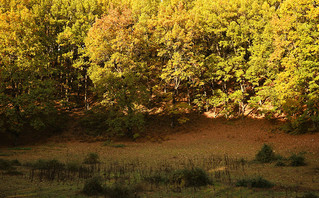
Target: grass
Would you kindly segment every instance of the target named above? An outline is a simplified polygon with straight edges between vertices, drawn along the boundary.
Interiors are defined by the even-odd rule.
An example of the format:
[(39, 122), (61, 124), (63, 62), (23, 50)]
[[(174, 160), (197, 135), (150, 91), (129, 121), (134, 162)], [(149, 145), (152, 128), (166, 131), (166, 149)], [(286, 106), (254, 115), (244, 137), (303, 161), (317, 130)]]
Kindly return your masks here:
[[(274, 185), (261, 177), (245, 177), (250, 169), (259, 172), (257, 167), (262, 165), (265, 170), (265, 165), (247, 163), (246, 160), (232, 158), (226, 155), (222, 156), (195, 156), (188, 158), (173, 159), (151, 163), (138, 158), (122, 160), (114, 159), (112, 161), (101, 158), (95, 153), (99, 159), (98, 166), (73, 162), (62, 162), (56, 159), (50, 160), (39, 159), (31, 163), (24, 163), (24, 165), (20, 166), (18, 171), (26, 175), (22, 178), (19, 174), (5, 175), (7, 181), (23, 181), (28, 187), (31, 179), (33, 184), (42, 186), (41, 189), (34, 189), (31, 184), (31, 189), (21, 192), (21, 194), (31, 194), (36, 192), (38, 196), (48, 197), (57, 196), (61, 193), (67, 197), (84, 197), (88, 195), (96, 195), (114, 197), (128, 197), (132, 194), (137, 196), (146, 197), (244, 197), (271, 197), (283, 194), (285, 192), (280, 191), (272, 192), (266, 189)], [(265, 190), (257, 191), (250, 190), (251, 186), (253, 188), (265, 188)], [(15, 191), (4, 191), (8, 197)], [(11, 160), (7, 162), (18, 164), (19, 161)], [(92, 157), (94, 155), (88, 154), (83, 159)], [(272, 166), (267, 164), (266, 168), (271, 168)], [(285, 193), (292, 194), (292, 190)], [(294, 167), (286, 167), (290, 169)], [(18, 188), (17, 184), (13, 184)]]
[(238, 180), (236, 183), (236, 186), (240, 187), (244, 187), (261, 188), (270, 188), (274, 187), (274, 184), (271, 182), (267, 180), (260, 176), (253, 176), (255, 177), (250, 177)]
[(12, 148), (8, 148), (8, 150), (32, 150), (32, 148), (26, 147), (16, 147)]
[(109, 140), (110, 141), (105, 141), (103, 144), (103, 146), (107, 146), (117, 148), (123, 148), (127, 146), (124, 144), (122, 144), (118, 143), (120, 144), (113, 143), (113, 142)]
[[(6, 174), (6, 170), (0, 170), (2, 173), (0, 181), (5, 181), (6, 185), (0, 186), (0, 196), (31, 195), (35, 197), (88, 197), (82, 193), (86, 182), (95, 177), (101, 178), (101, 185), (103, 189), (100, 196), (106, 195), (111, 196), (125, 196), (128, 192), (139, 197), (297, 197), (309, 196), (306, 191), (313, 190), (312, 194), (317, 195), (319, 190), (316, 186), (319, 180), (319, 176), (316, 169), (317, 165), (316, 156), (308, 153), (303, 155), (307, 157), (307, 166), (290, 166), (291, 159), (282, 157), (279, 161), (275, 154), (274, 163), (250, 163), (255, 154), (250, 157), (240, 155), (236, 156), (227, 155), (213, 149), (208, 149), (204, 144), (189, 148), (184, 145), (174, 147), (166, 143), (162, 144), (149, 143), (145, 144), (126, 142), (122, 150), (112, 146), (104, 147), (101, 143), (80, 145), (85, 149), (79, 151), (76, 146), (72, 145), (58, 150), (54, 148), (43, 150), (35, 149), (31, 152), (17, 152), (12, 156), (8, 156), (5, 160), (9, 162), (10, 166), (16, 168), (10, 174)], [(275, 190), (264, 188), (256, 189), (254, 183), (262, 183), (264, 177), (271, 178), (271, 183), (275, 184)], [(209, 181), (197, 187), (198, 178), (207, 178), (199, 180)], [(235, 187), (240, 179), (249, 184)], [(278, 161), (284, 162), (285, 166), (274, 166)], [(262, 179), (254, 178), (249, 175), (260, 175)], [(196, 174), (192, 174), (192, 170), (198, 170)], [(258, 149), (254, 149), (253, 153), (258, 153)], [(23, 162), (21, 167), (17, 162)], [(285, 188), (292, 184), (292, 188)], [(14, 175), (14, 171), (19, 172)], [(82, 163), (86, 161), (91, 163)]]

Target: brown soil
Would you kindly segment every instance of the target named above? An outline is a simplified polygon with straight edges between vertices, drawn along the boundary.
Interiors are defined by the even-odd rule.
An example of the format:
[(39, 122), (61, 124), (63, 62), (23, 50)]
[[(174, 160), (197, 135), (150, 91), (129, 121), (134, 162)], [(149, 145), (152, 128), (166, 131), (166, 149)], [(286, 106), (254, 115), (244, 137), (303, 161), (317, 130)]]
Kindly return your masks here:
[[(135, 142), (122, 140), (115, 143), (118, 144), (124, 144), (130, 149), (121, 149), (102, 146), (105, 139), (101, 138), (92, 138), (83, 136), (77, 137), (77, 132), (71, 131), (50, 138), (39, 142), (32, 147), (34, 151), (39, 150), (44, 147), (60, 147), (61, 153), (66, 152), (71, 156), (77, 156), (80, 154), (85, 154), (91, 152), (96, 152), (106, 157), (114, 154), (114, 151), (124, 157), (145, 157), (157, 155), (159, 158), (180, 155), (186, 156), (191, 155), (203, 155), (216, 154), (221, 155), (226, 154), (234, 157), (252, 159), (265, 142), (274, 148), (275, 152), (286, 156), (292, 153), (305, 152), (311, 155), (319, 160), (319, 133), (299, 135), (290, 135), (279, 131), (278, 128), (282, 123), (263, 119), (255, 119), (249, 118), (233, 120), (228, 120), (221, 118), (211, 119), (208, 114), (193, 116), (187, 124), (173, 128), (170, 127), (165, 120), (155, 119), (150, 121), (151, 125), (146, 130), (145, 138), (140, 139)], [(48, 153), (43, 153), (42, 155), (52, 156)], [(34, 152), (35, 158), (39, 158), (36, 153)]]

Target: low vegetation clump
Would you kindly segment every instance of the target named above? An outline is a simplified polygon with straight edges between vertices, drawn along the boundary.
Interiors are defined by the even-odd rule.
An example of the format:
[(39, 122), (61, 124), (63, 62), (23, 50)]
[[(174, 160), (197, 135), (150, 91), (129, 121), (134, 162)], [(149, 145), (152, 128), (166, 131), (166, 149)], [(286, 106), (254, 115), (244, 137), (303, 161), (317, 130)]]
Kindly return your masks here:
[(96, 164), (100, 163), (99, 159), (99, 155), (96, 153), (89, 153), (86, 157), (83, 162), (85, 164)]
[(260, 151), (256, 154), (255, 159), (257, 161), (263, 163), (269, 163), (277, 159), (277, 158), (274, 152), (273, 151), (272, 147), (266, 144), (264, 144)]
[(164, 184), (168, 182), (168, 177), (164, 175), (159, 172), (151, 175), (149, 175), (146, 176), (142, 179), (148, 183), (153, 184)]
[(103, 179), (100, 177), (92, 177), (86, 181), (82, 190), (82, 193), (89, 196), (94, 196), (103, 195), (110, 198), (125, 198), (136, 197), (135, 195), (139, 192), (139, 188), (137, 188), (133, 185), (129, 186), (123, 183), (116, 183), (107, 185), (103, 185)]
[(256, 176), (258, 177), (245, 178), (237, 181), (236, 186), (240, 187), (244, 187), (261, 188), (271, 188), (275, 185), (274, 184), (260, 176)]
[(175, 184), (181, 187), (197, 187), (204, 186), (212, 184), (212, 183), (207, 173), (202, 169), (198, 168), (193, 168), (195, 169), (183, 169), (174, 171), (170, 177), (169, 176), (169, 181), (171, 184)]
[(305, 161), (305, 157), (301, 154), (294, 154), (289, 157), (290, 164), (288, 165), (295, 166), (302, 166), (306, 165)]
[(133, 198), (137, 197), (137, 195), (139, 191), (139, 189), (134, 186), (135, 185), (130, 186), (120, 183), (115, 183), (115, 184), (107, 186), (104, 189), (104, 195), (110, 198)]
[(104, 189), (102, 185), (102, 179), (99, 177), (93, 177), (85, 182), (82, 192), (83, 192), (83, 194), (90, 196), (96, 195), (100, 195), (104, 193)]
[(319, 198), (319, 195), (318, 197), (315, 193), (311, 192), (309, 192), (305, 193), (302, 197), (303, 198)]
[(22, 164), (17, 160), (10, 160), (0, 159), (0, 170), (11, 171), (16, 169), (15, 166), (19, 166)]
[(284, 160), (278, 160), (275, 165), (276, 166), (280, 167), (285, 166), (286, 166), (286, 162), (285, 164)]

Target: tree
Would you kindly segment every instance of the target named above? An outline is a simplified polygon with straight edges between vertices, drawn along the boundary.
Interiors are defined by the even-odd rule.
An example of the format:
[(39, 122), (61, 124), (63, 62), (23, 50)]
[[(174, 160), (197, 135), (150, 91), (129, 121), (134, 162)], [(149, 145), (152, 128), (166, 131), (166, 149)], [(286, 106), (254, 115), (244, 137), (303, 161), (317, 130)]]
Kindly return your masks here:
[(43, 54), (44, 48), (41, 42), (42, 38), (37, 23), (36, 17), (33, 12), (29, 9), (30, 5), (16, 2), (10, 3), (11, 9), (2, 9), (0, 16), (0, 64), (1, 70), (0, 77), (1, 81), (0, 90), (0, 126), (1, 130), (13, 134), (17, 139), (22, 132), (30, 130), (43, 131), (50, 129), (50, 131), (59, 130), (59, 127), (54, 125), (58, 122), (58, 113), (55, 107), (54, 100), (54, 96), (55, 92), (54, 88), (55, 82), (50, 79), (50, 69), (46, 61), (47, 55)]
[(145, 53), (143, 45), (143, 33), (136, 26), (136, 21), (137, 17), (134, 17), (130, 8), (125, 6), (109, 8), (107, 15), (97, 20), (89, 32), (86, 40), (87, 54), (90, 58), (91, 64), (88, 71), (90, 77), (93, 82), (96, 92), (100, 94), (100, 104), (106, 107), (108, 111), (115, 113), (122, 119), (115, 122), (111, 121), (111, 125), (122, 123), (121, 130), (127, 135), (132, 137), (135, 134), (134, 129), (139, 128), (143, 120), (141, 115), (144, 106), (148, 100), (148, 92), (145, 85), (146, 79), (144, 75), (146, 64), (142, 58)]

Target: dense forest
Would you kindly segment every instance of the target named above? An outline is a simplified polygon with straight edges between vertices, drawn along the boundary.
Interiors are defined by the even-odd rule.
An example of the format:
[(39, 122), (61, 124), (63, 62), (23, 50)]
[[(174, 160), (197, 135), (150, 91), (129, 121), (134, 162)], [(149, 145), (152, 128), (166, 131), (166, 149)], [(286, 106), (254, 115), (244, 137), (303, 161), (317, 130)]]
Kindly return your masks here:
[(312, 0), (150, 0), (0, 0), (0, 131), (17, 136), (26, 131), (62, 131), (69, 112), (82, 110), (81, 122), (92, 135), (122, 136), (137, 137), (145, 124), (147, 116), (159, 114), (169, 117), (173, 126), (187, 121), (187, 113), (194, 112), (212, 111), (216, 117), (221, 116), (232, 118), (259, 115), (268, 118), (284, 117), (287, 121), (286, 132), (303, 133), (319, 130), (319, 3)]

